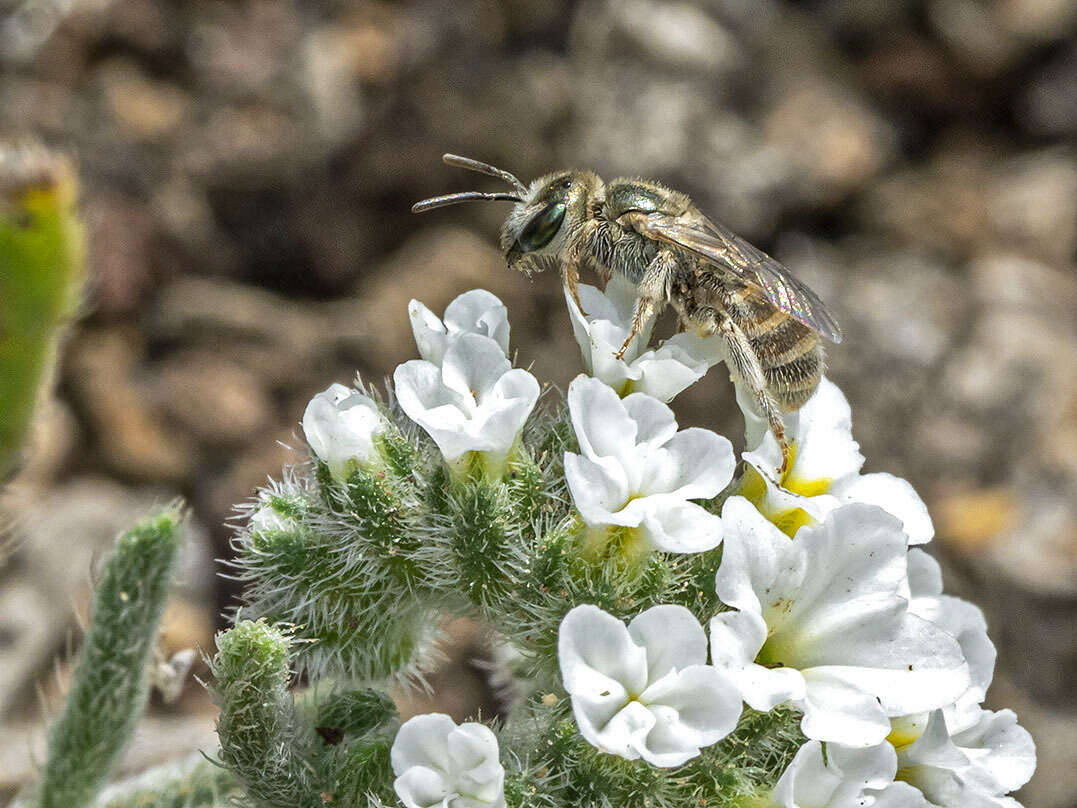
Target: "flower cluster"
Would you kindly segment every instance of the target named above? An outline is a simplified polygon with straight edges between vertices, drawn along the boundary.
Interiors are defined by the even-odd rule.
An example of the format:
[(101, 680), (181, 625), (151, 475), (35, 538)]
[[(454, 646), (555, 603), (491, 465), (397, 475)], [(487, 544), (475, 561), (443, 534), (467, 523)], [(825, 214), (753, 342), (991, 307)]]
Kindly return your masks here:
[[(886, 473), (861, 473), (865, 461), (853, 436), (850, 406), (836, 385), (825, 377), (809, 402), (786, 418), (791, 455), (783, 471), (780, 447), (744, 391), (737, 392), (747, 425), (741, 475), (730, 440), (703, 428), (680, 429), (668, 403), (723, 357), (719, 340), (681, 333), (650, 349), (651, 323), (616, 357), (630, 330), (634, 291), (615, 277), (604, 291), (585, 285), (565, 299), (587, 373), (570, 383), (563, 410), (535, 416), (539, 382), (510, 361), (507, 309), (490, 293), (478, 289), (457, 297), (440, 318), (416, 300), (408, 307), (420, 359), (403, 363), (393, 375), (396, 406), (387, 406), (361, 391), (334, 385), (310, 401), (303, 430), (327, 485), (343, 487), (322, 518), (266, 494), (252, 513), (251, 530), (261, 534), (317, 532), (326, 520), (352, 519), (343, 536), (360, 536), (411, 597), (440, 604), (471, 603), (500, 633), (524, 672), (540, 681), (502, 731), (436, 714), (418, 716), (401, 725), (390, 750), (395, 793), (407, 808), (480, 808), (518, 804), (513, 788), (564, 790), (567, 805), (584, 799), (572, 781), (580, 761), (629, 761), (634, 769), (609, 769), (605, 788), (624, 770), (626, 786), (673, 768), (680, 774), (655, 781), (681, 797), (720, 787), (702, 771), (736, 769), (734, 752), (771, 727), (770, 751), (745, 768), (720, 805), (788, 808), (1017, 806), (1007, 794), (1027, 782), (1036, 763), (1033, 743), (1011, 712), (982, 709), (996, 660), (983, 615), (973, 604), (943, 594), (940, 569), (921, 546), (934, 536), (928, 511), (909, 483)], [(377, 590), (380, 568), (363, 556), (366, 593)], [(363, 618), (393, 601), (388, 583), (364, 609)], [(343, 553), (333, 549), (319, 575), (332, 577)], [(766, 772), (759, 762), (778, 760), (782, 770)]]

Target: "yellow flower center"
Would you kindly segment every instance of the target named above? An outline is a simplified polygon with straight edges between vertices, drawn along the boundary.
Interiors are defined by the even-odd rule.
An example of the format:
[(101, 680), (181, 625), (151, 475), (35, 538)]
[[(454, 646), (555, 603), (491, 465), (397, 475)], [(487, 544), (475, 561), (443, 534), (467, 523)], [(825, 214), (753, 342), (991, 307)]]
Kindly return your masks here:
[(891, 719), (891, 731), (886, 739), (895, 749), (900, 750), (910, 745), (920, 738), (926, 729), (929, 717), (928, 713), (923, 713)]
[[(792, 538), (802, 526), (815, 524), (815, 520), (802, 508), (779, 508), (769, 501), (766, 482), (760, 473), (752, 466), (747, 465), (742, 479), (739, 493), (753, 503), (760, 512), (784, 533)], [(807, 479), (796, 475), (797, 446), (793, 443), (790, 447), (790, 454), (788, 466), (778, 482), (779, 486), (785, 490), (803, 497), (810, 497), (826, 494), (832, 482), (832, 478)]]

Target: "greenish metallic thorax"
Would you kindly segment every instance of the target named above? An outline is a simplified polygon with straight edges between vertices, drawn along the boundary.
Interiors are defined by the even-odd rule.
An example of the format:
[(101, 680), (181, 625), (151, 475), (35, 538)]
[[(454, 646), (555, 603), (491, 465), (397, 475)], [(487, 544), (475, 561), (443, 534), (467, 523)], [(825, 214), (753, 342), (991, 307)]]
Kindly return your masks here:
[(658, 213), (677, 215), (683, 214), (691, 204), (687, 196), (650, 181), (635, 179), (617, 179), (606, 185), (605, 202), (605, 209), (610, 219), (615, 219), (627, 212)]

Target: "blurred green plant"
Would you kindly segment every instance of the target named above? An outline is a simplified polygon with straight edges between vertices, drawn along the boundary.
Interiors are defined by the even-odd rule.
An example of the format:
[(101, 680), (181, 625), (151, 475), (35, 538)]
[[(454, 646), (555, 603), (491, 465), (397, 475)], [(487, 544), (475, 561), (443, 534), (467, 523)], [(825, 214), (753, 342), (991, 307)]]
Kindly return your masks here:
[(77, 183), (69, 161), (33, 144), (0, 142), (0, 481), (9, 476), (17, 466), (19, 449), (24, 441), (42, 384), (50, 375), (62, 326), (77, 307), (84, 273), (82, 230), (76, 211)]

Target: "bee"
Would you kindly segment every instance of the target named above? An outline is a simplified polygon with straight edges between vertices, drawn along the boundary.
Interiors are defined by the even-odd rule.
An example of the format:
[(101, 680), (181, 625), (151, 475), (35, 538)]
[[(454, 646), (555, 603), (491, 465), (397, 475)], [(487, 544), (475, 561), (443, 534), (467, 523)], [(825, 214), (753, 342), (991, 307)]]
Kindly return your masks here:
[(510, 172), (469, 158), (445, 154), (444, 163), (501, 179), (512, 187), (512, 193), (461, 192), (422, 200), (411, 208), (417, 213), (472, 200), (506, 201), (514, 204), (499, 233), (508, 266), (528, 273), (559, 264), (564, 284), (579, 304), (577, 287), (580, 267), (590, 266), (604, 282), (617, 273), (635, 285), (638, 294), (630, 333), (617, 356), (621, 356), (648, 321), (669, 305), (678, 313), (682, 330), (693, 330), (703, 336), (720, 335), (724, 341), (726, 362), (734, 381), (749, 391), (782, 449), (784, 473), (791, 457), (782, 414), (799, 409), (817, 389), (826, 364), (823, 337), (840, 344), (841, 330), (818, 296), (781, 264), (728, 229), (703, 215), (686, 195), (649, 180), (622, 177), (606, 183), (592, 171), (562, 170), (542, 176), (526, 186)]

